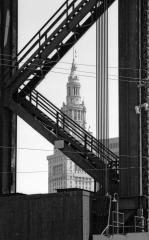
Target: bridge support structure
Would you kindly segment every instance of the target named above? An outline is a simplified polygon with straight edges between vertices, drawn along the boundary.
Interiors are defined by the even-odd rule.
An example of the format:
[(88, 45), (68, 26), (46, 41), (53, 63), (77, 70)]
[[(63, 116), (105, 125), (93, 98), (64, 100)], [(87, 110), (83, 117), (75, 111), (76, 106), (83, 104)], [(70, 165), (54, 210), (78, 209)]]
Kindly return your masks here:
[[(149, 28), (148, 24), (149, 16), (148, 14), (149, 0), (132, 0), (131, 3), (127, 0), (121, 0), (119, 3), (119, 124), (120, 158), (120, 197), (140, 197), (140, 199), (138, 208), (144, 208), (141, 202), (142, 196), (146, 196), (148, 200), (149, 192), (149, 116), (149, 111), (148, 107), (142, 107), (144, 106), (148, 106), (149, 100), (149, 71), (148, 54), (149, 56), (148, 45), (148, 32)], [(147, 208), (149, 208), (149, 201), (147, 201)]]
[(15, 59), (17, 52), (18, 30), (17, 31), (18, 19), (18, 1), (16, 0), (10, 1), (12, 0), (0, 0), (0, 34), (1, 38), (0, 41), (0, 194), (12, 193), (16, 192), (16, 150), (17, 128), (17, 119), (16, 114), (12, 113), (9, 109), (5, 107), (4, 102), (4, 89), (5, 75), (11, 77), (13, 72), (12, 67), (16, 64)]

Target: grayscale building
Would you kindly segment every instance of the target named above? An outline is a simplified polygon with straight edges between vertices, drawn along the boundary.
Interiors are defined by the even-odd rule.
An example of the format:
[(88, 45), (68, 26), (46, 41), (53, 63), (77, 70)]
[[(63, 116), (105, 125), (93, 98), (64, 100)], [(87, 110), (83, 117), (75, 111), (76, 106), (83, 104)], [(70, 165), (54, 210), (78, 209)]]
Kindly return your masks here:
[[(73, 162), (61, 152), (57, 149), (55, 147), (54, 152), (54, 154), (50, 156), (47, 157), (48, 163), (48, 172), (49, 170), (48, 179), (48, 191), (49, 193), (56, 192), (57, 189), (68, 188), (79, 188), (91, 191), (95, 190), (94, 189), (94, 180), (86, 173), (82, 170)], [(86, 127), (86, 108), (84, 102), (81, 98), (80, 91), (81, 85), (79, 79), (77, 75), (76, 70), (77, 69), (75, 61), (75, 57), (73, 55), (73, 60), (69, 77), (68, 76), (66, 103), (63, 103), (61, 110), (78, 124), (85, 129)]]

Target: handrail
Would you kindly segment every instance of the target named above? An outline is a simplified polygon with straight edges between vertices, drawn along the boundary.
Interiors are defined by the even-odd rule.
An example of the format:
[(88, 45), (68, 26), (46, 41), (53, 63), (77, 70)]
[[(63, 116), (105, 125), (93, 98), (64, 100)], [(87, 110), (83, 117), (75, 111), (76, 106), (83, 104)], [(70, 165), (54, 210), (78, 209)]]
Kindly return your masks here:
[(112, 167), (117, 169), (118, 165), (118, 156), (111, 151), (107, 148), (99, 141), (97, 139), (84, 129), (78, 124), (65, 114), (58, 108), (41, 94), (35, 90), (34, 90), (29, 94), (31, 95), (26, 96), (26, 100), (31, 101), (29, 102), (34, 103), (35, 107), (36, 107), (48, 116), (47, 114), (48, 114), (54, 118), (55, 123), (59, 124), (59, 127), (64, 127), (62, 128), (67, 129), (72, 132), (78, 142), (79, 141), (84, 142), (84, 146), (89, 150), (92, 151), (90, 152), (95, 151), (100, 157), (104, 157), (103, 161), (105, 160), (107, 164), (112, 164), (111, 168)]
[(66, 0), (59, 8), (50, 18), (50, 20), (49, 18), (46, 22), (39, 30), (29, 41), (19, 52), (17, 55), (17, 57), (21, 54), (32, 41), (35, 37), (36, 39), (36, 35), (37, 37), (41, 31), (46, 27), (44, 26), (48, 26), (47, 25), (56, 15), (63, 7), (66, 3), (68, 1)]
[(55, 110), (60, 113), (60, 115), (64, 116), (66, 119), (72, 123), (73, 121), (73, 125), (74, 125), (82, 131), (89, 137), (91, 137), (91, 135), (93, 139), (97, 142), (98, 142), (99, 145), (104, 148), (105, 152), (106, 151), (114, 157), (117, 157), (117, 155), (116, 155), (111, 151), (107, 148), (99, 141), (89, 133), (89, 132), (84, 129), (78, 124), (70, 118), (65, 114), (51, 102), (38, 92), (35, 90), (33, 90), (31, 94), (37, 94), (42, 100), (47, 102), (47, 104), (53, 108)]
[[(48, 102), (49, 106), (50, 106), (55, 110), (61, 114), (59, 115), (65, 116), (68, 121), (69, 122), (74, 125), (83, 132), (89, 137), (91, 136), (89, 133), (78, 124), (70, 118), (65, 114), (58, 108), (53, 104), (45, 98), (38, 92), (35, 90), (33, 90), (32, 93), (34, 93), (38, 94), (38, 98), (40, 96), (42, 100), (46, 100)], [(108, 153), (112, 153), (113, 156), (117, 156), (107, 148), (100, 142), (98, 143), (104, 148), (110, 152)], [(97, 141), (97, 139), (92, 136), (95, 141)]]
[[(66, 0), (61, 6), (52, 16), (40, 29), (31, 39), (20, 51), (17, 55), (17, 64), (18, 62), (18, 64), (22, 62), (28, 54), (29, 53), (38, 45), (39, 47), (41, 39), (44, 37), (46, 38), (47, 33), (51, 30), (60, 19), (66, 14), (66, 17), (68, 17), (68, 12), (72, 6), (73, 10), (74, 8), (74, 6), (77, 1), (80, 2), (80, 0)], [(22, 55), (21, 58), (20, 56), (20, 55)], [(22, 54), (24, 52), (23, 56)], [(20, 57), (20, 59), (18, 59), (19, 57)], [(54, 22), (51, 21), (53, 20)], [(43, 33), (41, 32), (44, 31)], [(54, 19), (55, 17), (55, 21)], [(29, 46), (30, 44), (30, 48)], [(58, 15), (59, 14), (61, 15)]]

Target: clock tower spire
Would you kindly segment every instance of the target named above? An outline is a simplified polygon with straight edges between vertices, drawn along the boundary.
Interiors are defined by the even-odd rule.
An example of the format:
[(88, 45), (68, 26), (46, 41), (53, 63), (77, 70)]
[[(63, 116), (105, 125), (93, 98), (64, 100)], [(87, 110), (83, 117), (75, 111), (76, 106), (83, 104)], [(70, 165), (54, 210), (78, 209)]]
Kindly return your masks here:
[(77, 74), (76, 57), (76, 52), (73, 48), (73, 59), (69, 76), (68, 77), (67, 88), (66, 105), (64, 102), (61, 109), (65, 114), (71, 118), (82, 127), (85, 129), (86, 121), (86, 108), (84, 104), (84, 101), (81, 100), (80, 89), (81, 89), (81, 85)]

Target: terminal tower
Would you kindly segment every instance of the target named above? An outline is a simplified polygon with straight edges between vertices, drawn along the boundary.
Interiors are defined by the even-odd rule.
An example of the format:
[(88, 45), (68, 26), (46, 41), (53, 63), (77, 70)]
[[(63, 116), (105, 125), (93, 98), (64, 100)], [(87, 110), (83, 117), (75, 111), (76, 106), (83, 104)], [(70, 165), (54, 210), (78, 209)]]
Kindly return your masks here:
[(83, 128), (85, 129), (86, 123), (86, 108), (84, 104), (84, 101), (81, 100), (80, 91), (81, 85), (78, 77), (76, 71), (77, 67), (76, 66), (74, 54), (73, 55), (73, 61), (72, 63), (70, 75), (69, 75), (67, 84), (67, 88), (66, 105), (64, 102), (61, 110), (68, 116)]
[[(54, 150), (54, 154), (47, 157), (48, 163), (48, 192), (50, 193), (55, 192), (59, 189), (72, 188), (77, 188), (92, 191), (94, 190), (94, 180), (86, 173), (82, 170), (73, 162), (67, 157), (58, 149), (57, 150), (55, 146)], [(66, 103), (63, 103), (61, 110), (63, 112), (83, 128), (85, 129), (86, 125), (86, 108), (81, 98), (80, 91), (81, 85), (76, 71), (77, 69), (76, 65), (74, 51), (73, 53), (73, 59), (69, 76), (68, 77), (67, 88)]]

